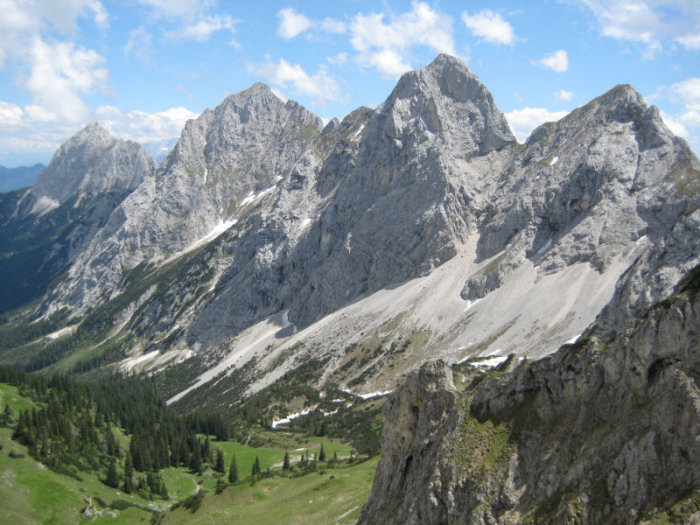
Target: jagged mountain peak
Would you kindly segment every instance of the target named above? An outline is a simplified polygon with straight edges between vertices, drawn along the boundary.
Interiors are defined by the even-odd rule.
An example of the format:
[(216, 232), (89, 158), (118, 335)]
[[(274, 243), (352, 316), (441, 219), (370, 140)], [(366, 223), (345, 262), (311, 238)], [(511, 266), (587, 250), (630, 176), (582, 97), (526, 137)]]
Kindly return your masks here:
[(152, 159), (138, 143), (116, 139), (103, 125), (97, 122), (91, 122), (71, 137), (58, 149), (47, 168), (40, 174), (32, 191), (37, 198), (44, 201), (61, 203), (78, 194), (90, 194), (113, 190), (127, 191), (136, 187), (147, 173), (151, 172), (155, 165)]
[(422, 68), (404, 74), (387, 100), (380, 108), (380, 112), (389, 117), (391, 128), (384, 129), (388, 134), (399, 136), (404, 133), (421, 136), (425, 132), (432, 134), (442, 134), (446, 142), (459, 149), (460, 154), (468, 156), (487, 154), (491, 151), (498, 150), (515, 141), (505, 118), (496, 105), (492, 95), (475, 74), (458, 58), (441, 53), (432, 63)]

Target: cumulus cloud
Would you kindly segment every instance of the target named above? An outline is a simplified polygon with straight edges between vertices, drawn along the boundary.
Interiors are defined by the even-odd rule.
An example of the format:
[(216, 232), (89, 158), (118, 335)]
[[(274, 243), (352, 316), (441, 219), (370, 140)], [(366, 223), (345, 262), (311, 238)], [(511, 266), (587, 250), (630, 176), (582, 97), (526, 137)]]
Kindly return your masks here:
[(104, 124), (107, 129), (118, 138), (133, 140), (144, 145), (162, 143), (179, 136), (186, 122), (197, 117), (197, 114), (183, 107), (175, 107), (159, 112), (150, 113), (136, 110), (125, 113), (113, 106), (99, 106), (95, 112), (95, 117)]
[(568, 55), (565, 50), (558, 50), (551, 53), (546, 54), (543, 58), (532, 62), (533, 65), (536, 65), (550, 69), (556, 72), (563, 72), (567, 71), (569, 66)]
[(687, 128), (680, 121), (668, 114), (660, 110), (660, 114), (665, 124), (670, 130), (673, 134), (685, 138), (689, 138), (689, 134)]
[(399, 15), (379, 13), (373, 13), (368, 15), (358, 14), (352, 19), (349, 29), (351, 37), (350, 43), (357, 52), (357, 60), (362, 65), (375, 67), (385, 75), (396, 76), (412, 68), (408, 56), (410, 49), (416, 46), (424, 46), (437, 52), (455, 53), (451, 18), (430, 8), (427, 3), (413, 2), (411, 11)]
[(291, 87), (296, 93), (312, 97), (315, 104), (321, 105), (328, 101), (340, 101), (342, 97), (340, 87), (336, 80), (329, 75), (324, 67), (320, 67), (315, 74), (310, 75), (298, 64), (291, 64), (282, 59), (276, 62), (269, 60), (261, 65), (252, 65), (248, 67), (249, 72), (260, 76), (269, 82), (284, 89)]
[(546, 122), (558, 121), (569, 113), (564, 111), (551, 112), (545, 108), (538, 108), (527, 107), (520, 109), (505, 113), (506, 118), (518, 141), (524, 142), (535, 128)]
[[(455, 54), (452, 23), (451, 17), (432, 9), (427, 3), (412, 1), (411, 10), (403, 13), (388, 12), (358, 13), (346, 22), (331, 18), (312, 20), (291, 8), (286, 8), (279, 11), (277, 15), (280, 22), (277, 31), (282, 38), (291, 39), (303, 33), (312, 31), (348, 35), (352, 48), (356, 51), (355, 60), (360, 66), (377, 68), (384, 75), (395, 77), (411, 69), (410, 56), (412, 49), (419, 46), (427, 47), (437, 53), (442, 52)], [(343, 63), (338, 60), (328, 59), (333, 64)], [(341, 53), (344, 62), (347, 57)]]
[(15, 104), (0, 101), (0, 151), (6, 152), (0, 162), (22, 162), (22, 152), (27, 152), (34, 156), (39, 155), (50, 156), (67, 139), (90, 121), (99, 120), (117, 138), (133, 140), (145, 146), (147, 150), (155, 153), (164, 145), (170, 145), (180, 134), (187, 120), (197, 118), (197, 114), (183, 107), (176, 107), (158, 112), (131, 111), (126, 113), (114, 106), (101, 106), (89, 113), (82, 122), (68, 122), (41, 106), (30, 104), (23, 108)]
[(299, 13), (292, 8), (283, 8), (277, 14), (279, 24), (277, 30), (278, 35), (287, 40), (294, 38), (300, 34), (312, 29), (316, 29), (329, 33), (341, 34), (347, 32), (347, 26), (345, 22), (331, 18), (327, 18), (320, 20), (311, 20), (303, 14)]
[(555, 93), (555, 95), (558, 100), (567, 102), (572, 100), (574, 95), (574, 93), (563, 89)]
[(640, 0), (633, 2), (626, 0), (579, 0), (583, 5), (593, 13), (600, 27), (602, 34), (613, 39), (642, 43), (647, 46), (642, 58), (652, 59), (664, 48), (662, 42), (670, 40), (688, 49), (700, 49), (700, 3), (695, 0)]
[(62, 42), (51, 45), (38, 38), (32, 44), (30, 54), (30, 73), (23, 85), (32, 95), (36, 103), (54, 112), (62, 119), (68, 122), (77, 122), (87, 117), (88, 109), (81, 96), (107, 87), (108, 71), (103, 66), (105, 59), (93, 50), (74, 47), (73, 43)]
[(510, 23), (506, 21), (499, 14), (487, 9), (485, 9), (470, 16), (467, 12), (462, 12), (462, 19), (467, 28), (476, 36), (488, 42), (498, 44), (512, 45), (516, 40), (516, 35)]
[(700, 78), (691, 78), (675, 84), (670, 89), (672, 97), (679, 99), (682, 103), (683, 107), (678, 119), (683, 126), (694, 127), (700, 127)]
[(280, 21), (277, 32), (283, 39), (291, 39), (303, 32), (312, 27), (312, 22), (304, 15), (296, 12), (293, 8), (284, 8), (277, 13), (277, 17)]
[(211, 15), (209, 16), (203, 16), (198, 20), (188, 24), (184, 27), (180, 29), (166, 32), (166, 37), (171, 38), (203, 42), (209, 40), (212, 34), (218, 31), (225, 30), (235, 34), (235, 25), (239, 22), (228, 15)]

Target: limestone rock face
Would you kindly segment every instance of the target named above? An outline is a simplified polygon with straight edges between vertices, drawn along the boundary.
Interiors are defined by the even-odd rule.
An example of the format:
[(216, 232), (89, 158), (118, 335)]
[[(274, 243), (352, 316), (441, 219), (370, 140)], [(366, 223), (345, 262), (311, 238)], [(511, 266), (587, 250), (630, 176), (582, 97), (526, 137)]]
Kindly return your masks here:
[(700, 392), (697, 381), (700, 370), (699, 334), (700, 320), (699, 266), (676, 296), (649, 309), (644, 319), (632, 322), (612, 340), (604, 340), (595, 326), (583, 340), (533, 364), (521, 364), (514, 371), (477, 381), (459, 395), (452, 386), (452, 370), (440, 363), (429, 363), (409, 377), (388, 401), (381, 458), (370, 499), (363, 510), (359, 523), (520, 523), (529, 519), (551, 523), (635, 523), (667, 508), (700, 487)]
[(48, 166), (39, 176), (32, 190), (33, 195), (38, 199), (45, 198), (61, 203), (77, 194), (82, 196), (93, 197), (107, 192), (127, 193), (135, 189), (154, 169), (154, 162), (140, 145), (130, 141), (117, 140), (103, 127), (98, 123), (92, 123), (73, 136), (59, 148)]
[(310, 141), (320, 134), (321, 120), (292, 101), (285, 103), (275, 96), (266, 85), (257, 84), (245, 91), (229, 97), (214, 110), (207, 110), (196, 119), (187, 123), (177, 144), (156, 172), (142, 182), (114, 212), (100, 234), (71, 269), (70, 275), (54, 295), (52, 308), (66, 304), (86, 308), (94, 306), (104, 294), (113, 292), (124, 272), (147, 260), (159, 261), (184, 249), (217, 230), (223, 231), (231, 226), (245, 208), (255, 204), (261, 195), (272, 190), (289, 172)]
[[(670, 294), (682, 275), (700, 261), (700, 165), (686, 143), (669, 132), (656, 111), (631, 86), (618, 86), (557, 122), (543, 125), (523, 145), (517, 144), (488, 90), (460, 60), (442, 54), (426, 67), (404, 74), (385, 102), (376, 109), (360, 108), (323, 126), (320, 119), (294, 102), (283, 102), (261, 83), (227, 98), (221, 105), (188, 122), (171, 154), (110, 210), (75, 256), (66, 276), (44, 299), (42, 314), (68, 307), (76, 318), (119, 298), (126, 303), (109, 321), (137, 341), (126, 350), (134, 355), (156, 351), (200, 358), (202, 374), (182, 391), (208, 384), (227, 367), (250, 370), (252, 389), (262, 388), (307, 358), (324, 358), (322, 378), (346, 386), (364, 373), (360, 389), (366, 392), (391, 389), (398, 375), (435, 356), (458, 361), (468, 356), (511, 353), (541, 358), (579, 334), (600, 314), (599, 329), (610, 337)], [(338, 368), (350, 346), (366, 348), (382, 346), (376, 358), (343, 376)], [(407, 358), (382, 358), (390, 346), (405, 348)], [(277, 322), (280, 336), (261, 337)]]

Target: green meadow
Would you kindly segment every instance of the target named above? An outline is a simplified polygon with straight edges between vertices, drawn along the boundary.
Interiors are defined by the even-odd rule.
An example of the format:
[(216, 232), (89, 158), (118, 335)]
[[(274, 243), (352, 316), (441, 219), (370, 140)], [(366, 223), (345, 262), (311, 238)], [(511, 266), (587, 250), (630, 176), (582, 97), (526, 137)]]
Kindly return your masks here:
[[(256, 441), (267, 443), (266, 447), (255, 447), (232, 441), (218, 441), (210, 435), (211, 456), (216, 457), (216, 450), (221, 449), (224, 455), (226, 471), (222, 476), (207, 467), (200, 476), (182, 467), (171, 467), (159, 471), (168, 489), (169, 499), (157, 498), (150, 500), (109, 487), (103, 481), (105, 472), (80, 472), (76, 477), (54, 472), (30, 456), (26, 447), (12, 440), (12, 428), (2, 427), (0, 433), (0, 523), (25, 524), (63, 524), (86, 523), (102, 524), (163, 523), (297, 523), (307, 525), (329, 523), (354, 523), (369, 494), (378, 458), (345, 460), (356, 454), (352, 448), (336, 440), (281, 431), (259, 431), (254, 437)], [(0, 407), (9, 406), (15, 422), (19, 410), (31, 409), (35, 402), (22, 396), (16, 387), (0, 383)], [(297, 466), (303, 456), (312, 460), (320, 455), (322, 445), (328, 460), (336, 456), (339, 462), (318, 462), (315, 469), (305, 474)], [(230, 463), (235, 454), (240, 482), (221, 486), (220, 476), (227, 483)], [(250, 477), (257, 456), (263, 476), (253, 482)], [(130, 438), (115, 427), (115, 432), (122, 448), (128, 448)], [(282, 468), (285, 453), (289, 453), (293, 471), (283, 473)], [(196, 501), (197, 505), (183, 503)]]

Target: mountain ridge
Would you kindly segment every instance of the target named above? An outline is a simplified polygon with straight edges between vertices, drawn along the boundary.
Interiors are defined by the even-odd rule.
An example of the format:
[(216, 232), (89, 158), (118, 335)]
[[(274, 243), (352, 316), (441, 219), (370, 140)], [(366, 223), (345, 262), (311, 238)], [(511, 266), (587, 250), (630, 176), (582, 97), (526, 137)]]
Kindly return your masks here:
[[(187, 407), (189, 394), (212, 403), (226, 403), (225, 397), (254, 393), (311, 358), (324, 362), (312, 384), (319, 389), (330, 382), (365, 393), (392, 389), (399, 373), (411, 370), (436, 354), (454, 362), (474, 355), (509, 354), (541, 358), (582, 333), (614, 296), (600, 320), (614, 333), (656, 301), (668, 298), (681, 275), (699, 260), (697, 160), (683, 140), (672, 136), (654, 109), (631, 86), (617, 86), (558, 122), (538, 127), (523, 145), (517, 143), (486, 87), (460, 60), (441, 54), (429, 66), (403, 75), (385, 102), (376, 109), (361, 108), (327, 124), (295, 102), (279, 100), (266, 85), (257, 84), (188, 122), (172, 152), (113, 208), (60, 282), (46, 294), (40, 313), (46, 316), (69, 308), (71, 324), (106, 310), (121, 352), (111, 366), (133, 372), (159, 373), (171, 368), (187, 379), (173, 387), (171, 402)], [(223, 393), (220, 401), (200, 394), (211, 387)]]

